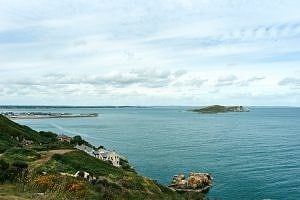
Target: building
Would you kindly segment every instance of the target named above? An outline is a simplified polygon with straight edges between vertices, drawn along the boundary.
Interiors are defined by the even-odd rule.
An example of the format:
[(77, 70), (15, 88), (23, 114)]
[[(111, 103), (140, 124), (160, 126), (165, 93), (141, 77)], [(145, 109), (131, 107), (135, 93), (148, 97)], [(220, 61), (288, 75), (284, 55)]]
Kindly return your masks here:
[(95, 150), (92, 148), (86, 145), (82, 144), (83, 145), (76, 145), (75, 148), (77, 149), (85, 152), (91, 156), (95, 157), (101, 160), (110, 162), (113, 166), (118, 167), (120, 167), (120, 156), (114, 151), (104, 150), (106, 149), (101, 148), (97, 150)]
[(114, 151), (109, 151), (101, 148), (101, 149), (98, 150), (94, 152), (94, 156), (102, 160), (111, 162), (113, 166), (120, 167), (120, 156)]
[(60, 135), (59, 136), (58, 134), (57, 139), (62, 142), (66, 142), (70, 143), (72, 138), (63, 134)]
[(31, 145), (34, 143), (32, 140), (27, 140), (24, 138), (23, 137), (22, 144), (26, 146)]

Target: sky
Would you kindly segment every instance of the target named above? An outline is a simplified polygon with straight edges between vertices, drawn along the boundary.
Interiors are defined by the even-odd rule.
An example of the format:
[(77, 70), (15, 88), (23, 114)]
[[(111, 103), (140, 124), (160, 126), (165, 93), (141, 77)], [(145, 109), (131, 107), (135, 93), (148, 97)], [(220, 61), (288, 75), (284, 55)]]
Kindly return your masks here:
[(72, 0), (0, 0), (0, 104), (5, 105), (137, 105), (144, 106), (159, 105), (163, 106), (174, 105), (196, 106), (213, 104), (257, 106), (300, 106), (300, 1), (278, 0), (194, 0)]

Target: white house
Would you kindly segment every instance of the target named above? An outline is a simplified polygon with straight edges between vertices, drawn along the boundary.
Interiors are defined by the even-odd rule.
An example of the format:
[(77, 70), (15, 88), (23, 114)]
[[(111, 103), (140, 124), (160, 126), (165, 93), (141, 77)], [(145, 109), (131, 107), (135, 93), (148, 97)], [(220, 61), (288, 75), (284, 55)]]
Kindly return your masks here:
[(119, 167), (120, 165), (120, 156), (114, 151), (109, 151), (104, 149), (100, 149), (94, 152), (94, 156), (100, 159), (105, 161), (109, 161), (111, 162), (113, 166)]
[(83, 144), (81, 145), (76, 145), (75, 148), (79, 150), (83, 151), (94, 157), (95, 157), (104, 161), (108, 161), (112, 163), (113, 166), (120, 167), (120, 157), (115, 151), (111, 151), (107, 150), (101, 148), (97, 150), (95, 150), (92, 148)]

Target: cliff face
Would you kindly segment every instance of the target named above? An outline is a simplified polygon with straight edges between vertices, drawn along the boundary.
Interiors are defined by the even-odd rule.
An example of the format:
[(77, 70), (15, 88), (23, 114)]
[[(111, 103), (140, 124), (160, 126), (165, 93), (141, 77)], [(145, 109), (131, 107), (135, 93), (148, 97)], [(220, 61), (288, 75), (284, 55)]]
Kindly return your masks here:
[(249, 112), (249, 109), (243, 106), (226, 106), (216, 105), (212, 105), (214, 106), (203, 107), (205, 108), (194, 109), (190, 111), (201, 113), (205, 113), (210, 114), (217, 113), (234, 112)]
[[(57, 140), (57, 135), (49, 132), (37, 132), (25, 126), (23, 126), (11, 121), (5, 117), (0, 116), (0, 143), (2, 150), (0, 157), (0, 176), (2, 184), (0, 182), (0, 194), (7, 199), (47, 199), (146, 199), (186, 199), (190, 197), (185, 194), (180, 194), (146, 177), (141, 176), (132, 169), (126, 161), (126, 167), (115, 167), (106, 162), (91, 156), (84, 152), (74, 149), (71, 144)], [(18, 179), (14, 179), (9, 176), (16, 168), (16, 164), (23, 167), (22, 175)], [(89, 174), (93, 179), (89, 179), (73, 176), (79, 171)], [(203, 197), (196, 197), (195, 200)], [(15, 162), (20, 159), (19, 163)], [(55, 148), (55, 150), (48, 149)]]

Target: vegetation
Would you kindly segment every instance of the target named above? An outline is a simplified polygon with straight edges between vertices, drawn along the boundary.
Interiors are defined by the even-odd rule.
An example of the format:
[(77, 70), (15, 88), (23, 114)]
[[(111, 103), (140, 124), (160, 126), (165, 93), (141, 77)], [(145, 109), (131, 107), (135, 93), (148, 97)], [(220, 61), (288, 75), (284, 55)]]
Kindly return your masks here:
[(44, 131), (39, 132), (35, 131), (30, 128), (26, 126), (20, 125), (10, 120), (2, 115), (0, 115), (0, 153), (3, 153), (4, 151), (13, 147), (22, 147), (29, 144), (33, 147), (40, 148), (39, 150), (58, 149), (66, 147), (70, 149), (71, 145), (59, 142), (55, 133), (49, 132), (42, 132)]
[[(139, 175), (132, 169), (127, 160), (123, 159), (120, 160), (121, 168), (115, 167), (109, 163), (93, 157), (81, 151), (73, 149), (73, 146), (77, 144), (86, 144), (92, 146), (80, 137), (74, 137), (70, 143), (58, 141), (57, 135), (51, 132), (36, 132), (28, 127), (17, 124), (0, 115), (0, 149), (3, 153), (0, 157), (0, 195), (7, 199), (91, 199), (119, 200), (128, 199), (173, 199), (202, 199), (202, 194), (191, 197), (190, 194), (179, 194), (162, 185), (148, 178)], [(88, 172), (93, 179), (87, 179), (73, 176), (78, 171)]]
[(88, 141), (83, 140), (81, 136), (77, 135), (78, 136), (74, 136), (71, 141), (70, 143), (73, 145), (84, 145), (88, 146), (92, 148), (96, 148), (94, 146), (87, 142)]
[(0, 160), (0, 183), (10, 182), (14, 182), (18, 181), (19, 182), (23, 182), (27, 179), (28, 169), (28, 165), (26, 162), (20, 161), (15, 161), (10, 164), (4, 160)]
[(34, 150), (25, 148), (21, 148), (17, 147), (19, 148), (12, 148), (6, 151), (5, 152), (2, 156), (2, 158), (9, 162), (12, 162), (16, 160), (28, 162), (34, 161), (40, 158), (41, 156), (39, 153)]
[(226, 106), (216, 105), (212, 105), (214, 106), (203, 107), (205, 108), (194, 109), (190, 111), (201, 113), (211, 114), (216, 113), (234, 112), (245, 112), (250, 111), (242, 106)]

